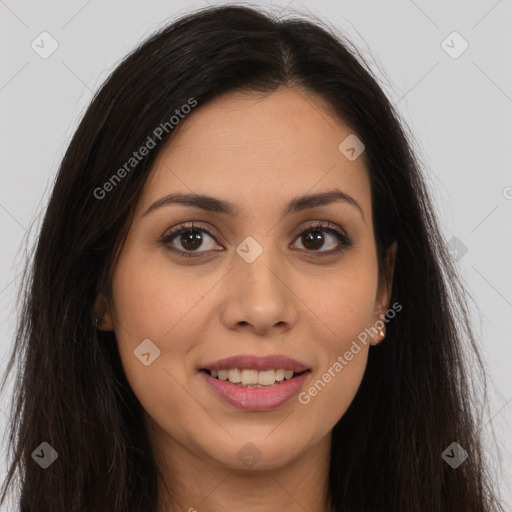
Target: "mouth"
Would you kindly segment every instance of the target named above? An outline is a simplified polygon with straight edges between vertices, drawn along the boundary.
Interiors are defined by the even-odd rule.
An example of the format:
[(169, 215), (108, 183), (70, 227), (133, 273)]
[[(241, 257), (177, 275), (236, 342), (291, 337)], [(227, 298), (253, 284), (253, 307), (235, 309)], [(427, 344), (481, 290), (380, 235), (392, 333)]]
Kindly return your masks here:
[(310, 371), (308, 369), (301, 371), (297, 371), (281, 368), (264, 370), (232, 368), (230, 369), (214, 370), (204, 369), (200, 370), (216, 380), (225, 381), (237, 386), (248, 389), (255, 388), (268, 388), (296, 378)]
[(224, 359), (200, 368), (198, 372), (206, 384), (209, 391), (223, 403), (235, 408), (247, 411), (270, 411), (283, 406), (291, 401), (300, 391), (311, 373), (311, 369), (299, 361), (282, 356), (270, 356), (260, 357), (248, 355), (244, 355)]
[(312, 371), (305, 363), (284, 356), (274, 355), (264, 356), (240, 355), (214, 362), (198, 369), (210, 391), (225, 404), (248, 411), (268, 411), (281, 407), (299, 393)]

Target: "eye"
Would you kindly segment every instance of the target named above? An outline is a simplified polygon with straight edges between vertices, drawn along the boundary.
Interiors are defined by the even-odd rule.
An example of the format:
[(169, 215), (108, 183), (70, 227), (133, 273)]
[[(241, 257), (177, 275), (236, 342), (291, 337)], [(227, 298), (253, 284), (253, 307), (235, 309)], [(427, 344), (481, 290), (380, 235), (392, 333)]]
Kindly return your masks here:
[[(319, 256), (325, 256), (340, 252), (353, 245), (353, 242), (343, 231), (327, 222), (319, 222), (304, 229), (298, 234), (298, 238), (302, 245), (302, 248), (308, 252), (317, 252)], [(320, 250), (325, 243), (326, 234), (335, 241), (334, 246), (327, 250)]]
[[(189, 226), (179, 226), (171, 229), (167, 233), (160, 241), (172, 252), (178, 253), (180, 256), (191, 257), (198, 256), (197, 252), (208, 252), (208, 246), (205, 251), (198, 251), (199, 248), (204, 245), (204, 233), (209, 238), (214, 241), (214, 236), (207, 229), (196, 227), (193, 223)], [(182, 246), (177, 248), (175, 247), (174, 242)]]
[[(341, 230), (328, 222), (318, 222), (304, 229), (297, 234), (295, 239), (300, 241), (302, 245), (300, 249), (308, 253), (316, 253), (315, 256), (326, 256), (340, 252), (353, 245), (353, 241)], [(220, 235), (211, 233), (208, 229), (199, 227), (192, 223), (189, 225), (184, 225), (175, 227), (168, 231), (159, 241), (163, 245), (170, 251), (184, 257), (197, 257), (204, 253), (214, 249), (215, 243), (205, 246), (204, 242), (209, 238), (213, 243)], [(325, 245), (326, 233), (334, 242), (334, 246), (327, 250), (319, 250)], [(198, 250), (201, 248), (205, 250)]]

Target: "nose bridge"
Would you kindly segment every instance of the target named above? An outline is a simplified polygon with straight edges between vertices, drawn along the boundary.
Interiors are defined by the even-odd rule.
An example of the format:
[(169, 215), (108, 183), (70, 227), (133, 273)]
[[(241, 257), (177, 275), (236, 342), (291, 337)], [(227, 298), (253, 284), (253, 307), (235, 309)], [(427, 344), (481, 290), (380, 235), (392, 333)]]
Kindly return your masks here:
[(260, 243), (255, 238), (247, 237), (237, 248), (237, 256), (234, 261), (232, 275), (235, 281), (231, 294), (227, 299), (230, 304), (228, 310), (232, 313), (236, 312), (235, 316), (231, 316), (228, 323), (251, 323), (257, 331), (263, 331), (279, 323), (289, 323), (294, 320), (292, 294), (286, 284), (286, 276), (285, 263), (276, 246), (272, 244), (272, 236), (267, 235), (259, 237)]
[(282, 294), (283, 283), (276, 277), (280, 273), (284, 275), (284, 263), (281, 258), (278, 249), (273, 242), (273, 237), (267, 233), (266, 236), (259, 236), (260, 244), (255, 238), (248, 236), (237, 248), (237, 253), (240, 257), (236, 264), (235, 271), (241, 275), (248, 291), (252, 294), (257, 296), (262, 295), (262, 299), (269, 300), (273, 297)]

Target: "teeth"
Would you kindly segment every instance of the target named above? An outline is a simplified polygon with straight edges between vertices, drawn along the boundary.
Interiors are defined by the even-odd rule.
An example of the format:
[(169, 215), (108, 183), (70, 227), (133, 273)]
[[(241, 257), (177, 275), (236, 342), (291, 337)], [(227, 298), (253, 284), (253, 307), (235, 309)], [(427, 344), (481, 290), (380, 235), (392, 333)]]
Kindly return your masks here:
[(235, 369), (211, 370), (211, 376), (216, 378), (246, 387), (255, 387), (270, 386), (283, 381), (291, 379), (294, 374), (294, 370), (276, 369), (272, 369), (261, 371), (250, 369), (241, 369), (233, 368)]
[(242, 385), (254, 384), (258, 384), (258, 373), (260, 373), (256, 370), (252, 370), (244, 369), (241, 373), (241, 381)]
[(242, 372), (238, 369), (230, 369), (228, 372), (228, 380), (232, 383), (238, 383), (242, 382)]
[(258, 384), (263, 385), (271, 385), (275, 383), (275, 370), (271, 369), (272, 370), (260, 371), (258, 373)]

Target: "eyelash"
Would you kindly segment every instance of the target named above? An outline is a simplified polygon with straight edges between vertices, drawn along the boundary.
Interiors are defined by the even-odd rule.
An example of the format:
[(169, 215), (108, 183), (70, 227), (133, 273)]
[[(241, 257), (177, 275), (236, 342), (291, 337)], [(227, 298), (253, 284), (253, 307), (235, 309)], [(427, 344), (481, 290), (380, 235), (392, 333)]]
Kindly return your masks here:
[[(295, 235), (295, 239), (308, 232), (321, 231), (335, 235), (339, 243), (338, 247), (327, 251), (323, 251), (303, 250), (308, 253), (312, 253), (320, 257), (330, 256), (330, 255), (341, 252), (353, 245), (353, 241), (344, 233), (338, 229), (333, 227), (329, 222), (323, 221), (318, 222), (308, 226)], [(192, 257), (201, 257), (204, 253), (210, 251), (183, 251), (169, 247), (169, 243), (178, 235), (191, 230), (196, 231), (205, 232), (216, 241), (216, 235), (205, 228), (197, 226), (193, 222), (189, 225), (183, 225), (172, 228), (158, 241), (163, 245), (171, 252), (177, 254), (181, 257), (191, 258)]]

